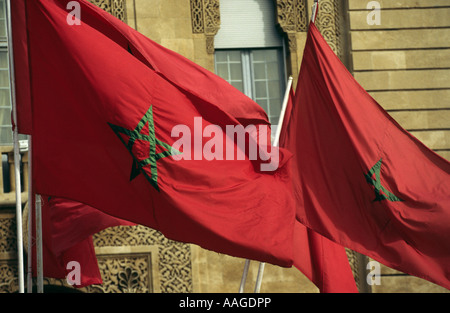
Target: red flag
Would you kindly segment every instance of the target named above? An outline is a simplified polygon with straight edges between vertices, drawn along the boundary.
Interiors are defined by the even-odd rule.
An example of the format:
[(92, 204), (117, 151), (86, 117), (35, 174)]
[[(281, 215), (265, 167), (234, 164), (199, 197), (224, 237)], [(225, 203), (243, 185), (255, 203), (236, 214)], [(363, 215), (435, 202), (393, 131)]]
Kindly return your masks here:
[[(54, 278), (63, 279), (74, 270), (79, 269), (78, 273), (74, 272), (74, 277), (81, 281), (73, 280), (74, 286), (79, 288), (94, 284), (102, 284), (102, 280), (98, 265), (93, 243), (92, 235), (110, 227), (123, 225), (126, 226), (131, 226), (135, 224), (119, 219), (110, 216), (98, 210), (78, 202), (60, 198), (55, 198), (42, 196), (42, 230), (43, 252), (43, 266), (44, 276)], [(33, 263), (34, 269), (33, 273), (36, 275), (36, 263)], [(72, 262), (78, 262), (72, 266)]]
[(289, 123), (287, 146), (295, 148), (294, 165), (295, 196), (302, 205), (297, 207), (297, 217), (303, 224), (324, 236), (344, 246), (364, 254), (394, 269), (423, 278), (447, 288), (450, 284), (450, 163), (434, 153), (396, 123), (354, 79), (327, 44), (314, 24), (311, 23), (300, 73), (293, 114), (297, 123)]
[(29, 64), (27, 28), (26, 9), (26, 5), (24, 1), (11, 1), (11, 18), (12, 28), (14, 32), (12, 39), (14, 55), (14, 68), (16, 96), (16, 111), (20, 112), (17, 116), (17, 125), (14, 125), (14, 121), (12, 121), (12, 125), (18, 128), (18, 132), (24, 134), (31, 134), (32, 126), (32, 117), (31, 98)]
[[(34, 185), (36, 193), (69, 199), (89, 205), (110, 215), (159, 230), (170, 239), (197, 244), (204, 248), (239, 257), (267, 262), (282, 266), (292, 266), (292, 242), (295, 213), (288, 185), (284, 153), (275, 159), (277, 150), (264, 145), (266, 131), (258, 127), (269, 124), (265, 113), (255, 102), (245, 97), (224, 80), (179, 56), (163, 49), (90, 3), (81, 0), (81, 25), (68, 25), (65, 0), (38, 0), (27, 2), (28, 34), (31, 73), (33, 118), (33, 169)], [(241, 142), (225, 132), (228, 128), (243, 129), (243, 123), (248, 126), (247, 130), (260, 131), (261, 143), (252, 152), (249, 146), (254, 143), (248, 136)], [(180, 76), (160, 71), (164, 64), (153, 64), (160, 56), (163, 61), (172, 60)], [(270, 163), (279, 165), (277, 170), (266, 172), (261, 167)], [(154, 59), (146, 58), (154, 53)]]
[[(319, 288), (320, 292), (327, 293), (354, 293), (358, 292), (355, 281), (346, 252), (344, 247), (333, 242), (301, 224), (298, 220), (295, 225), (294, 238), (294, 266), (298, 269)], [(280, 135), (280, 147), (287, 148), (298, 154), (304, 153), (299, 147), (289, 145), (288, 137), (297, 135), (288, 133), (292, 123), (297, 124), (297, 116), (293, 115), (293, 105), (295, 98), (293, 88), (291, 88)], [(298, 186), (298, 182), (292, 184)]]

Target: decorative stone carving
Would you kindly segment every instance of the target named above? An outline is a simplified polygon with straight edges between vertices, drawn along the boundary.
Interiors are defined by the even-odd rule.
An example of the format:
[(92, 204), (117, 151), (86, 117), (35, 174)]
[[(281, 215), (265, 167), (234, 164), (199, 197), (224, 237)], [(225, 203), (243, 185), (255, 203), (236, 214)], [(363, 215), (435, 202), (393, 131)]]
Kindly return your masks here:
[(193, 291), (192, 278), (191, 253), (190, 245), (173, 241), (166, 238), (158, 231), (139, 225), (134, 227), (122, 226), (109, 228), (95, 235), (94, 240), (99, 266), (104, 282), (102, 286), (93, 286), (86, 288), (90, 292), (148, 292), (177, 293)]
[(14, 252), (14, 254), (17, 249), (16, 236), (16, 226), (15, 215), (11, 213), (5, 213), (0, 215), (0, 238), (3, 240), (0, 240), (0, 253), (9, 253)]
[(219, 0), (190, 0), (191, 10), (192, 30), (194, 34), (199, 34), (204, 33), (206, 38), (206, 47), (209, 54), (214, 54), (214, 37), (217, 33), (220, 27), (220, 11)]
[(18, 291), (17, 266), (17, 256), (16, 225), (15, 214), (11, 212), (2, 212), (0, 215), (0, 293), (10, 293)]
[(334, 0), (322, 0), (318, 3), (320, 3), (319, 12), (317, 17), (316, 24), (321, 33), (334, 52), (337, 54), (340, 59), (344, 61), (346, 58), (346, 50), (344, 46), (345, 41), (343, 19), (343, 5), (342, 1)]
[(17, 267), (18, 266), (14, 263), (17, 261), (13, 260), (0, 260), (0, 293), (13, 293), (17, 291), (18, 290)]
[(196, 34), (200, 33), (204, 33), (204, 19), (203, 4), (203, 0), (191, 0), (190, 2), (191, 10), (192, 30), (193, 33)]
[(157, 265), (158, 259), (158, 248), (155, 246), (143, 246), (131, 247), (121, 246), (119, 247), (96, 247), (96, 253), (98, 262), (103, 281), (103, 285), (93, 285), (85, 288), (85, 291), (92, 293), (146, 293), (159, 292), (159, 274)]
[(275, 0), (276, 4), (277, 16), (277, 21), (278, 25), (281, 29), (287, 35), (289, 42), (289, 47), (295, 50), (296, 46), (295, 33), (305, 31), (307, 30), (308, 23), (306, 5), (306, 0)]
[(88, 0), (92, 3), (96, 5), (104, 10), (109, 13), (123, 21), (126, 22), (126, 0)]

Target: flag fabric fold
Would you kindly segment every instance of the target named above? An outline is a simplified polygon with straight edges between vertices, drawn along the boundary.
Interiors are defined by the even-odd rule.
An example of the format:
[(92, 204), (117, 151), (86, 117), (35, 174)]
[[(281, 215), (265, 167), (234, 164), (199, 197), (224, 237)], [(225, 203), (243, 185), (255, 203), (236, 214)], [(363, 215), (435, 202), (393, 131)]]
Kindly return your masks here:
[[(86, 204), (113, 217), (144, 225), (160, 231), (169, 239), (196, 244), (213, 251), (288, 267), (292, 265), (293, 251), (292, 247), (295, 213), (288, 186), (289, 180), (285, 165), (290, 153), (267, 145), (267, 117), (262, 108), (222, 79), (184, 58), (157, 45), (92, 4), (81, 0), (81, 25), (68, 25), (67, 0), (26, 0), (28, 56), (30, 69), (33, 149), (33, 186), (36, 193)], [(251, 141), (247, 133), (244, 141), (249, 145), (256, 142), (254, 153), (225, 132), (228, 126), (240, 130), (245, 127), (259, 139)], [(266, 172), (259, 167), (276, 160), (278, 166), (275, 170)]]
[[(351, 267), (344, 247), (336, 243), (306, 227), (297, 220), (294, 227), (294, 266), (298, 269), (311, 281), (317, 286), (322, 293), (357, 293), (358, 291)], [(280, 135), (279, 145), (284, 148), (288, 148), (295, 153), (303, 153), (301, 147), (290, 146), (288, 140), (291, 136), (295, 137), (297, 135), (289, 133), (288, 125), (297, 124), (297, 118), (299, 117), (292, 114), (295, 101), (296, 103), (294, 90), (292, 87), (289, 91), (289, 95)], [(292, 182), (292, 186), (298, 186), (300, 182)], [(294, 167), (290, 160), (291, 171)], [(297, 207), (303, 203), (296, 203)], [(290, 179), (294, 179), (295, 176)]]
[(293, 117), (287, 126), (287, 135), (285, 147), (295, 152), (292, 162), (294, 168), (293, 173), (294, 191), (297, 203), (297, 218), (302, 224), (335, 242), (366, 255), (394, 269), (423, 278), (446, 288), (450, 288), (450, 196), (450, 163), (429, 149), (392, 119), (382, 108), (356, 81), (327, 44), (315, 25), (311, 23), (309, 30), (292, 113)]
[[(74, 268), (71, 262), (76, 262), (79, 267), (80, 271), (74, 274), (76, 280), (72, 282), (74, 287), (81, 288), (89, 285), (98, 284), (102, 284), (102, 278), (98, 266), (97, 259), (93, 242), (93, 235), (107, 228), (117, 226), (133, 226), (136, 224), (112, 217), (96, 209), (81, 203), (66, 199), (42, 196), (42, 230), (43, 252), (43, 268), (44, 276), (61, 279), (65, 279)], [(36, 264), (34, 261), (33, 266), (33, 273), (36, 277)], [(35, 251), (33, 250), (33, 260), (36, 259)]]
[(178, 88), (203, 100), (211, 106), (228, 114), (245, 126), (252, 124), (269, 124), (266, 112), (243, 93), (237, 92), (235, 88), (229, 84), (225, 84), (223, 79), (177, 53), (158, 44), (125, 24), (120, 22), (110, 14), (99, 9), (94, 5), (84, 0), (80, 2), (82, 16), (82, 21), (124, 49), (133, 54), (135, 58), (153, 70), (159, 75)]

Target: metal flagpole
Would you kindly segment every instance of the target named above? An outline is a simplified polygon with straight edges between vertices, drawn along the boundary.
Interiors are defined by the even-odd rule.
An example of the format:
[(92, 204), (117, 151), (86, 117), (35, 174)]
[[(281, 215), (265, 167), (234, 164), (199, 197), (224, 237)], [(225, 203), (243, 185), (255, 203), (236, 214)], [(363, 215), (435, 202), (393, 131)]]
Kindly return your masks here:
[(282, 128), (284, 120), (286, 110), (288, 101), (289, 99), (290, 90), (292, 87), (293, 79), (291, 75), (288, 80), (287, 87), (285, 93), (283, 102), (282, 106), (278, 123), (278, 125), (275, 136), (273, 146), (278, 147)]
[[(292, 85), (292, 77), (289, 77), (288, 85), (285, 93), (284, 100), (282, 108), (280, 115), (273, 146), (278, 146), (282, 127), (289, 96), (290, 89)], [(259, 293), (262, 281), (262, 275), (263, 277), (265, 263), (261, 262), (259, 266), (258, 274), (255, 286), (255, 293)], [(314, 0), (314, 5), (313, 3), (311, 18), (311, 22), (315, 22), (317, 16), (319, 0)], [(241, 282), (240, 292), (242, 292), (244, 286), (248, 271), (249, 260), (246, 260), (243, 276)]]
[[(289, 98), (290, 89), (292, 88), (293, 79), (291, 75), (288, 80), (287, 87), (285, 93), (281, 111), (275, 136), (273, 146), (277, 147), (279, 143), (279, 140), (283, 123), (287, 105)], [(257, 278), (254, 291), (259, 294), (260, 291), (265, 264), (264, 262), (260, 262), (258, 272)], [(246, 260), (245, 262), (243, 274), (239, 291), (241, 293), (243, 293), (246, 280), (249, 268), (250, 260)]]
[(34, 212), (33, 191), (32, 178), (32, 138), (30, 134), (28, 137), (28, 172), (29, 172), (28, 176), (29, 180), (28, 187), (29, 187), (28, 194), (28, 234), (27, 255), (28, 259), (27, 280), (27, 293), (32, 293), (33, 286), (32, 277), (32, 270), (33, 250), (32, 252), (33, 244), (33, 224), (32, 219)]
[(255, 286), (254, 293), (260, 293), (261, 286), (262, 282), (263, 272), (264, 274), (265, 263), (263, 262), (262, 261), (259, 265), (258, 273), (256, 282)]
[(241, 282), (239, 290), (239, 293), (243, 293), (244, 291), (245, 284), (247, 277), (248, 272), (250, 263), (250, 260), (246, 259), (248, 260), (245, 260), (243, 275), (242, 274)]
[(10, 92), (12, 105), (13, 119), (14, 124), (13, 135), (14, 156), (15, 176), (16, 215), (17, 243), (18, 273), (18, 277), (19, 293), (24, 293), (24, 272), (23, 251), (22, 206), (20, 168), (20, 150), (18, 138), (17, 119), (16, 97), (15, 84), (14, 59), (13, 49), (12, 34), (11, 11), (11, 7), (10, 0), (6, 1), (7, 18), (9, 59), (10, 75)]
[(319, 0), (315, 0), (313, 5), (311, 17), (311, 22), (313, 22), (314, 23), (316, 19), (318, 11), (318, 4)]
[[(281, 111), (280, 114), (277, 128), (275, 136), (273, 145), (274, 147), (278, 147), (279, 143), (279, 139), (280, 137), (283, 124), (286, 110), (289, 98), (290, 90), (292, 86), (293, 79), (291, 75), (288, 80), (288, 82), (285, 93)], [(262, 278), (264, 273), (265, 262), (261, 262), (259, 265), (258, 273), (254, 291), (255, 293), (259, 293), (260, 291), (261, 286), (262, 282)]]
[(37, 194), (35, 195), (36, 199), (35, 209), (36, 219), (35, 217), (36, 223), (36, 261), (37, 289), (37, 293), (43, 293), (43, 257), (42, 234), (42, 223), (41, 200), (41, 196)]

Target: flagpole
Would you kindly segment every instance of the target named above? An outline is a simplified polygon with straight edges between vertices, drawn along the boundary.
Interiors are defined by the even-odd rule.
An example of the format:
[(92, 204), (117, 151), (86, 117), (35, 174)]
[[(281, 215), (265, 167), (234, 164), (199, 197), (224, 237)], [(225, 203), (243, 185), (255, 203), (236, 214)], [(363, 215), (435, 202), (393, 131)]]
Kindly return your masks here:
[(319, 0), (315, 0), (313, 5), (311, 17), (311, 22), (315, 23), (316, 17), (317, 17), (318, 9), (318, 4)]
[[(278, 147), (279, 141), (280, 136), (286, 110), (289, 97), (290, 90), (292, 86), (293, 79), (291, 75), (288, 80), (288, 81), (280, 114), (278, 124), (275, 135), (273, 146)], [(265, 263), (260, 261), (257, 278), (254, 291), (255, 293), (259, 293), (261, 288), (263, 273), (264, 273)], [(244, 269), (242, 277), (240, 286), (239, 293), (243, 293), (246, 280), (249, 268), (250, 260), (247, 259), (245, 262)]]
[[(290, 89), (292, 85), (292, 77), (289, 77), (288, 86), (287, 86), (281, 111), (275, 137), (273, 146), (278, 147), (281, 131), (283, 124), (284, 118), (289, 96)], [(259, 293), (262, 281), (264, 271), (265, 263), (261, 262), (259, 266), (258, 274), (255, 286), (255, 293)], [(314, 0), (313, 8), (312, 9), (311, 22), (315, 22), (317, 16), (318, 10), (319, 0)], [(246, 279), (248, 268), (249, 267), (244, 268), (244, 272), (243, 277), (241, 283), (241, 288), (243, 291), (242, 281), (245, 283), (244, 275)]]
[(239, 293), (243, 293), (249, 269), (250, 261), (251, 260), (246, 259), (245, 261), (243, 273), (241, 280), (240, 288), (239, 289)]
[(32, 267), (33, 253), (32, 249), (33, 245), (33, 223), (34, 205), (33, 196), (32, 173), (32, 138), (30, 134), (28, 137), (28, 177), (29, 181), (28, 186), (29, 190), (28, 191), (28, 234), (27, 255), (28, 259), (27, 282), (27, 293), (32, 293), (33, 286), (32, 277)]
[[(275, 136), (273, 145), (274, 147), (278, 147), (282, 128), (286, 111), (287, 105), (289, 100), (290, 90), (292, 86), (293, 79), (291, 75), (288, 80), (287, 86), (285, 92), (284, 99), (282, 104), (282, 108), (280, 114), (277, 128)], [(261, 288), (263, 273), (264, 275), (265, 263), (263, 262), (262, 261), (259, 265), (258, 273), (254, 291), (255, 293), (259, 293)]]
[(258, 273), (256, 282), (255, 286), (254, 293), (260, 293), (261, 286), (262, 282), (263, 272), (264, 274), (265, 263), (263, 262), (262, 261), (259, 265)]
[(16, 207), (16, 221), (17, 243), (18, 278), (19, 293), (24, 293), (24, 272), (23, 251), (22, 206), (21, 188), (20, 165), (20, 151), (18, 139), (17, 118), (16, 96), (15, 85), (14, 56), (13, 49), (12, 34), (11, 11), (11, 7), (10, 0), (6, 1), (8, 37), (8, 41), (10, 76), (10, 92), (12, 105), (13, 119), (14, 126), (13, 127), (14, 164), (15, 169), (15, 185)]
[(274, 140), (273, 146), (278, 147), (282, 128), (286, 111), (287, 105), (289, 98), (290, 90), (292, 87), (293, 79), (291, 75), (288, 80), (287, 86), (285, 92), (284, 98), (280, 114), (277, 128)]
[[(279, 119), (278, 125), (275, 138), (274, 143), (273, 145), (277, 147), (279, 143), (279, 140), (284, 119), (286, 109), (289, 96), (290, 89), (292, 85), (292, 77), (290, 77), (288, 83), (286, 90), (283, 104)], [(262, 277), (264, 270), (265, 263), (260, 263), (258, 273), (258, 275), (255, 287), (255, 293), (259, 293), (260, 291), (261, 283), (262, 281)], [(318, 0), (315, 0), (314, 3), (312, 11), (311, 21), (314, 23), (316, 19), (318, 10)]]
[(41, 204), (42, 204), (40, 195), (37, 194), (35, 195), (36, 199), (35, 209), (36, 219), (36, 264), (37, 286), (37, 293), (43, 293), (43, 257), (42, 234), (42, 219)]

